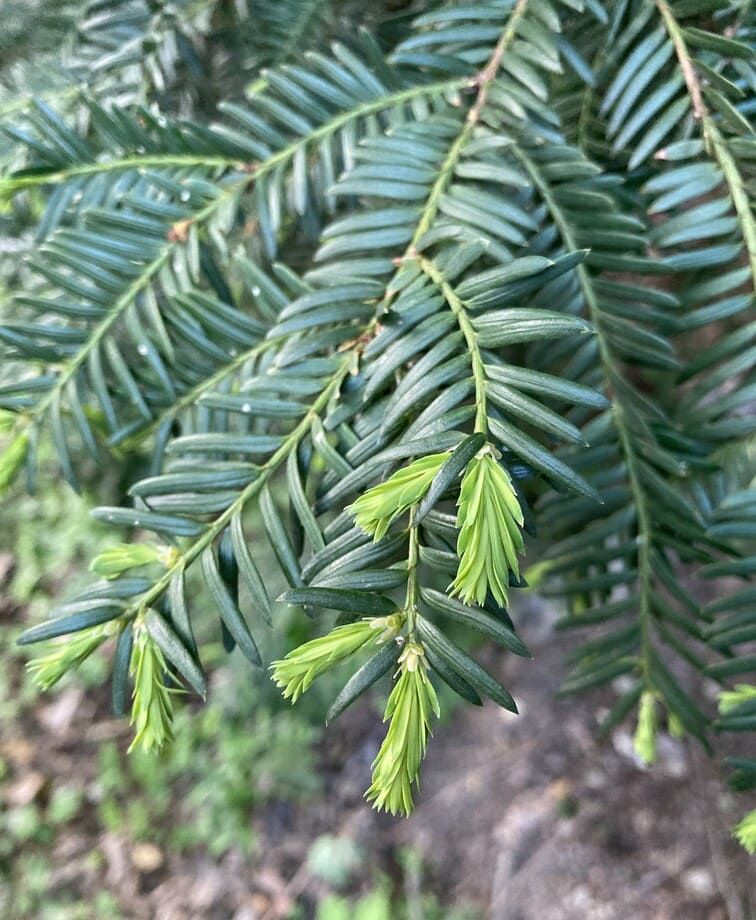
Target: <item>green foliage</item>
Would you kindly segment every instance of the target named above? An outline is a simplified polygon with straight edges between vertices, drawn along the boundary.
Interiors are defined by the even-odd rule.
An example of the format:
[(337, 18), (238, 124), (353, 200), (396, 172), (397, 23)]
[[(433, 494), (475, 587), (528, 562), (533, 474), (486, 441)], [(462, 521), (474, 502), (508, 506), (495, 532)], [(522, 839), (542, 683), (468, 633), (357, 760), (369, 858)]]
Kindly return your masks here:
[(460, 594), (464, 602), (484, 605), (489, 591), (499, 605), (506, 606), (508, 599), (508, 586), (510, 573), (519, 580), (519, 564), (517, 554), (524, 552), (524, 544), (520, 528), (525, 520), (509, 476), (489, 452), (471, 461), (465, 472), (461, 483), (457, 524), (459, 531), (457, 550), (461, 560), (453, 586), (453, 593)]
[[(426, 892), (427, 882), (423, 875), (422, 857), (416, 850), (406, 849), (399, 853), (400, 884), (392, 886), (388, 878), (377, 875), (369, 892), (359, 897), (330, 894), (318, 902), (316, 916), (317, 920), (411, 920), (415, 917), (422, 917), (426, 920), (480, 920), (479, 910), (463, 905), (450, 906), (440, 904), (432, 894)], [(313, 845), (310, 856), (319, 858), (322, 853), (324, 867), (326, 857), (337, 857), (340, 852), (346, 865), (357, 854), (348, 841), (330, 837), (320, 837)], [(307, 860), (310, 865), (315, 860)]]
[(143, 623), (136, 623), (130, 670), (134, 683), (131, 721), (136, 730), (130, 750), (140, 746), (147, 752), (161, 750), (172, 738), (173, 705), (170, 688), (165, 683), (167, 668), (163, 653)]
[[(291, 714), (263, 685), (249, 686), (248, 674), (241, 668), (229, 675), (208, 706), (193, 714), (184, 708), (176, 713), (176, 742), (159, 756), (139, 749), (127, 756), (121, 744), (110, 740), (98, 747), (96, 770), (74, 775), (70, 767), (54, 772), (44, 794), (31, 804), (5, 804), (0, 815), (0, 903), (6, 916), (76, 919), (102, 915), (121, 916), (116, 897), (105, 890), (84, 900), (77, 887), (54, 885), (55, 860), (51, 856), (74, 835), (93, 833), (93, 844), (102, 833), (113, 832), (132, 844), (147, 840), (167, 851), (221, 857), (232, 850), (254, 855), (260, 844), (254, 818), (268, 802), (316, 802), (322, 790), (316, 767), (316, 745), (321, 730), (303, 713)], [(34, 697), (12, 697), (17, 710), (11, 714), (4, 696), (3, 721), (12, 733), (32, 719)], [(95, 846), (88, 858), (96, 879), (103, 879), (105, 854)], [(0, 779), (10, 780), (0, 761)], [(0, 641), (11, 631), (3, 627)], [(13, 674), (19, 668), (4, 669)]]
[(38, 687), (43, 690), (48, 690), (70, 671), (76, 668), (92, 654), (113, 632), (112, 623), (86, 628), (53, 644), (47, 654), (31, 659), (26, 665)]
[(0, 891), (0, 903), (10, 916), (31, 916), (38, 917), (42, 920), (88, 920), (94, 910), (98, 916), (106, 915), (116, 918), (122, 917), (115, 897), (108, 892), (100, 892), (93, 897), (82, 901), (77, 898), (60, 898), (57, 903), (50, 903), (50, 888), (53, 872), (49, 864), (42, 855), (35, 853), (26, 853), (19, 857), (17, 865), (18, 872), (13, 885), (5, 891)]
[(735, 827), (733, 832), (735, 836), (744, 848), (751, 854), (756, 854), (756, 809), (745, 816), (739, 824)]
[(400, 671), (387, 702), (384, 720), (389, 722), (389, 727), (373, 764), (372, 782), (365, 796), (377, 809), (408, 816), (414, 809), (413, 786), (418, 782), (422, 760), (425, 755), (431, 722), (431, 715), (440, 716), (440, 710), (436, 694), (427, 674), (428, 666), (423, 646), (411, 641), (405, 647), (399, 659)]
[[(89, 514), (90, 502), (67, 489), (61, 489), (52, 475), (36, 495), (25, 495), (16, 486), (0, 507), (0, 525), (5, 536), (5, 545), (13, 548), (14, 564), (6, 590), (10, 600), (20, 604), (29, 604), (36, 617), (45, 615), (59, 593), (61, 583), (73, 579), (84, 585), (90, 580), (85, 573), (88, 561), (101, 549), (104, 540), (112, 535), (106, 528), (93, 523)], [(100, 488), (109, 488), (111, 484), (102, 482)]]
[[(622, 693), (603, 726), (607, 731), (640, 706), (636, 745), (642, 758), (652, 760), (658, 705), (672, 729), (710, 746), (716, 731), (753, 731), (752, 701), (739, 699), (716, 718), (698, 687), (703, 675), (721, 682), (753, 673), (754, 484), (746, 463), (753, 435), (756, 225), (750, 202), (756, 147), (751, 126), (754, 26), (751, 4), (664, 0), (428, 2), (401, 25), (371, 9), (369, 29), (357, 30), (357, 10), (307, 2), (174, 5), (131, 0), (125, 23), (109, 10), (80, 22), (75, 91), (44, 98), (20, 95), (0, 114), (10, 145), (0, 181), (8, 223), (30, 254), (21, 268), (3, 268), (11, 294), (3, 309), (0, 401), (8, 447), (0, 462), (2, 488), (22, 468), (33, 485), (40, 451), (52, 444), (63, 475), (76, 489), (89, 463), (122, 465), (129, 492), (93, 513), (100, 523), (137, 530), (132, 548), (93, 553), (104, 580), (84, 589), (21, 639), (27, 642), (118, 624), (113, 692), (117, 712), (128, 698), (128, 657), (135, 656), (135, 716), (140, 736), (156, 746), (170, 734), (171, 693), (181, 679), (204, 694), (205, 680), (193, 626), (217, 612), (226, 648), (262, 663), (257, 637), (275, 617), (273, 585), (289, 584), (283, 599), (312, 613), (336, 609), (346, 621), (274, 663), (274, 678), (294, 701), (318, 674), (364, 648), (380, 628), (381, 646), (354, 671), (331, 708), (333, 718), (401, 662), (388, 698), (390, 723), (371, 792), (379, 806), (407, 813), (440, 683), (475, 705), (487, 697), (516, 712), (511, 694), (448, 635), (448, 620), (482, 634), (518, 656), (528, 654), (505, 607), (521, 580), (518, 560), (537, 529), (543, 553), (538, 590), (566, 605), (560, 625), (588, 636), (571, 655), (565, 694), (621, 681)], [(228, 44), (238, 79), (219, 64), (214, 38), (256, 14), (249, 42)], [(744, 580), (704, 607), (683, 573)], [(746, 759), (732, 775), (743, 786), (754, 764)], [(324, 51), (323, 39), (335, 30), (348, 40)]]
[(363, 493), (348, 509), (355, 518), (355, 523), (374, 538), (376, 542), (385, 536), (392, 522), (418, 503), (425, 495), (444, 462), (449, 456), (449, 452), (430, 455), (418, 459), (406, 467), (396, 471), (386, 480)]
[(654, 694), (647, 692), (642, 695), (639, 705), (637, 725), (633, 740), (636, 754), (645, 764), (650, 765), (656, 760), (657, 713), (656, 709), (657, 705)]
[(338, 663), (352, 656), (370, 642), (375, 640), (377, 628), (381, 628), (383, 623), (376, 627), (374, 620), (363, 620), (357, 623), (338, 626), (325, 636), (307, 642), (293, 650), (283, 660), (275, 661), (271, 665), (273, 680), (282, 690), (283, 696), (294, 704), (309, 687), (314, 679)]
[(310, 872), (333, 888), (342, 888), (349, 883), (358, 870), (364, 857), (359, 847), (349, 837), (341, 837), (325, 834), (315, 839), (310, 847), (307, 857), (307, 866)]

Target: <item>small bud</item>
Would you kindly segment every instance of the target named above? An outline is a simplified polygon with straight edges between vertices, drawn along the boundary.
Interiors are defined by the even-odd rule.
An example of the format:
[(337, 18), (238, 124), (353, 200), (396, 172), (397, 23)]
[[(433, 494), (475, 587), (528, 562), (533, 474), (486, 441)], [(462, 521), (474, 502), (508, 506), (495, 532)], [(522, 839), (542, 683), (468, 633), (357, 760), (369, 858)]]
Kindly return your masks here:
[(398, 663), (406, 668), (407, 671), (414, 672), (418, 670), (418, 666), (422, 663), (427, 671), (429, 667), (423, 647), (418, 642), (409, 642), (406, 646), (398, 659)]
[(129, 569), (146, 565), (160, 561), (161, 552), (158, 547), (140, 543), (131, 544), (120, 543), (95, 557), (90, 566), (90, 571), (106, 579), (114, 579)]
[(21, 433), (14, 438), (9, 445), (0, 455), (0, 495), (4, 494), (14, 481), (26, 458), (29, 445), (29, 436), (25, 433)]
[(650, 691), (644, 691), (641, 697), (638, 715), (638, 721), (633, 740), (634, 748), (637, 755), (646, 765), (652, 764), (656, 758), (656, 739), (657, 723), (656, 698), (654, 693)]
[(179, 562), (181, 558), (181, 554), (176, 547), (168, 545), (165, 545), (157, 547), (157, 562), (162, 565), (167, 569), (170, 569), (176, 566)]
[(373, 630), (382, 630), (381, 634), (378, 639), (378, 643), (383, 643), (397, 637), (404, 624), (405, 620), (404, 616), (398, 612), (389, 616), (376, 618), (370, 621), (370, 628)]

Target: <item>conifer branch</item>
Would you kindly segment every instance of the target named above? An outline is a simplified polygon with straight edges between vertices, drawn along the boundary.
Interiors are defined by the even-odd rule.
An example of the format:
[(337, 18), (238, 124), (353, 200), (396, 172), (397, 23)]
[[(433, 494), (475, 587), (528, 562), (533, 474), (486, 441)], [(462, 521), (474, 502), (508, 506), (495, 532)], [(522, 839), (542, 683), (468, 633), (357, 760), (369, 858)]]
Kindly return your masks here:
[(487, 410), (487, 387), (485, 369), (477, 333), (467, 313), (465, 305), (437, 267), (430, 259), (420, 256), (418, 262), (424, 272), (439, 288), (443, 294), (446, 302), (456, 318), (468, 349), (470, 356), (472, 373), (475, 384), (475, 431), (487, 435), (488, 431)]
[[(612, 381), (622, 377), (622, 371), (618, 366), (603, 332), (603, 315), (598, 296), (594, 288), (592, 276), (582, 263), (576, 270), (591, 322), (596, 330), (599, 355), (604, 379), (611, 394), (613, 417), (627, 469), (627, 473), (637, 517), (637, 559), (639, 594), (639, 606), (638, 613), (641, 630), (641, 668), (644, 684), (648, 690), (654, 689), (650, 675), (652, 650), (651, 627), (652, 610), (651, 601), (652, 575), (651, 558), (653, 535), (648, 497), (637, 470), (638, 458), (634, 445), (634, 436), (627, 422), (623, 407), (623, 397), (612, 385)], [(515, 149), (515, 154), (531, 178), (534, 186), (552, 216), (567, 252), (579, 249), (570, 224), (552, 192), (547, 179), (543, 176), (534, 161), (519, 144)]]
[(667, 0), (654, 0), (673, 44), (691, 101), (694, 118), (700, 123), (704, 141), (722, 170), (732, 202), (738, 217), (748, 255), (753, 288), (756, 290), (756, 220), (746, 186), (746, 182), (729, 147), (703, 97), (701, 85), (682, 30)]

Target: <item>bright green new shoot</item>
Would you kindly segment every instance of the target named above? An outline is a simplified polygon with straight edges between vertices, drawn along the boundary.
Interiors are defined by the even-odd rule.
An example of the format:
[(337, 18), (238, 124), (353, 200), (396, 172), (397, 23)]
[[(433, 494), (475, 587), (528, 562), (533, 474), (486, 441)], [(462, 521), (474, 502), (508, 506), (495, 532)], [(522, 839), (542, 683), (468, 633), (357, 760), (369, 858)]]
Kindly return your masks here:
[(68, 635), (50, 643), (48, 652), (29, 661), (26, 666), (37, 686), (46, 691), (54, 686), (65, 674), (81, 665), (100, 645), (117, 632), (116, 620), (106, 624), (94, 626), (72, 635)]
[(470, 462), (462, 480), (457, 521), (459, 532), (457, 548), (460, 562), (452, 593), (457, 594), (467, 603), (484, 604), (489, 590), (499, 604), (506, 605), (508, 600), (509, 573), (519, 576), (519, 563), (517, 554), (523, 552), (524, 544), (520, 528), (523, 523), (523, 513), (508, 474), (488, 447)]
[(166, 683), (166, 663), (162, 652), (143, 624), (136, 624), (134, 631), (134, 644), (132, 652), (130, 672), (134, 680), (131, 723), (135, 728), (135, 735), (128, 751), (140, 747), (146, 751), (159, 751), (172, 740), (173, 703), (171, 690)]
[(159, 560), (160, 552), (158, 547), (142, 543), (129, 544), (121, 543), (104, 551), (94, 558), (90, 566), (90, 571), (106, 579), (113, 579), (130, 569), (150, 564)]
[(418, 783), (420, 769), (430, 734), (431, 714), (440, 715), (438, 699), (427, 673), (428, 666), (422, 646), (410, 641), (400, 657), (400, 672), (387, 702), (384, 721), (389, 721), (389, 728), (373, 764), (372, 783), (365, 795), (377, 810), (408, 816), (414, 810), (413, 789)]
[(656, 697), (654, 693), (647, 691), (642, 694), (639, 707), (637, 725), (633, 740), (635, 754), (647, 765), (654, 763), (656, 756), (657, 719), (656, 702)]
[(394, 635), (401, 623), (400, 619), (389, 627), (383, 622), (388, 618), (380, 618), (379, 621), (366, 619), (350, 624), (338, 626), (326, 635), (307, 642), (291, 651), (284, 659), (274, 661), (271, 665), (274, 683), (282, 689), (284, 698), (296, 702), (317, 677), (338, 663), (350, 657), (372, 641), (376, 641), (376, 631), (381, 628), (382, 632), (377, 641), (382, 642), (387, 634)]
[(753, 810), (745, 816), (733, 830), (733, 834), (746, 851), (751, 854), (756, 854), (756, 810)]
[(384, 536), (393, 521), (422, 499), (445, 460), (449, 457), (450, 452), (443, 452), (419, 458), (408, 466), (397, 471), (387, 480), (371, 488), (356, 500), (348, 509), (354, 515), (357, 525), (370, 534), (378, 541)]
[(23, 433), (13, 439), (9, 445), (0, 455), (0, 496), (6, 491), (14, 480), (25, 460), (29, 446), (29, 438), (27, 434)]

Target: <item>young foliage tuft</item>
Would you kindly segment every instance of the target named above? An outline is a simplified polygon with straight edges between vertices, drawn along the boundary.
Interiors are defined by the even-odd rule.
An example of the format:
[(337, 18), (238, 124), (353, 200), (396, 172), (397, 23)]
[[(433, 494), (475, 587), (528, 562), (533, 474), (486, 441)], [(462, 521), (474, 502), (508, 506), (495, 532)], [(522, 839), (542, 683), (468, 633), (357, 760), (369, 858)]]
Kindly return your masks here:
[(733, 830), (733, 834), (747, 852), (753, 855), (756, 854), (756, 809), (744, 817)]
[(29, 660), (26, 666), (36, 685), (42, 690), (49, 690), (64, 676), (78, 667), (109, 638), (114, 634), (114, 623), (87, 628), (71, 636), (64, 636), (49, 644), (49, 652)]
[(408, 466), (397, 471), (387, 480), (371, 488), (361, 495), (348, 509), (355, 519), (355, 523), (367, 533), (372, 535), (376, 542), (381, 540), (386, 534), (391, 523), (419, 502), (423, 498), (441, 467), (450, 454), (446, 452), (420, 457)]
[(646, 765), (653, 764), (656, 759), (657, 721), (657, 703), (654, 694), (646, 691), (641, 698), (638, 711), (638, 720), (633, 739), (634, 748), (637, 755)]
[(272, 677), (277, 686), (282, 689), (284, 698), (296, 703), (299, 698), (310, 686), (315, 679), (337, 664), (352, 656), (369, 643), (377, 641), (386, 641), (386, 633), (392, 634), (396, 626), (393, 622), (389, 625), (385, 617), (379, 620), (365, 620), (355, 623), (338, 626), (326, 635), (306, 642), (290, 652), (286, 657), (271, 664)]
[(114, 579), (130, 569), (148, 565), (158, 561), (161, 553), (157, 547), (146, 544), (127, 544), (121, 543), (99, 554), (93, 560), (90, 566), (90, 571), (106, 579)]
[(418, 784), (421, 764), (425, 754), (430, 733), (431, 715), (440, 716), (438, 699), (428, 676), (428, 665), (423, 646), (411, 641), (405, 647), (399, 659), (400, 669), (386, 706), (384, 721), (389, 723), (389, 727), (373, 764), (372, 782), (365, 795), (377, 810), (384, 810), (392, 814), (408, 816), (414, 810), (413, 787)]
[(167, 666), (162, 651), (145, 626), (138, 623), (134, 631), (133, 649), (131, 655), (130, 672), (134, 681), (131, 722), (135, 733), (129, 751), (138, 747), (145, 751), (159, 751), (172, 740), (173, 702), (172, 694), (176, 691), (168, 686)]
[(459, 532), (457, 551), (460, 558), (459, 569), (452, 586), (454, 594), (459, 594), (464, 602), (484, 605), (489, 591), (499, 605), (506, 606), (508, 602), (508, 589), (510, 573), (519, 580), (519, 566), (518, 553), (524, 553), (524, 544), (521, 529), (525, 519), (509, 475), (489, 448), (472, 460), (463, 476), (458, 504), (457, 525)]

